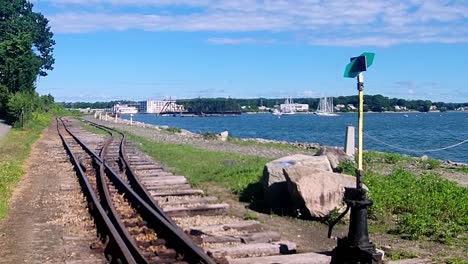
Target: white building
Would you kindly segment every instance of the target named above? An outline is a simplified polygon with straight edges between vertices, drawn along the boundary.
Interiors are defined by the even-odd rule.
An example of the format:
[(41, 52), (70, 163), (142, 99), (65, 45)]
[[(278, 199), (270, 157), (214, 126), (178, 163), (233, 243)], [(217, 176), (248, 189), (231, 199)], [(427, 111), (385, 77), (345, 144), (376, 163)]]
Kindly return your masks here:
[(136, 106), (132, 106), (125, 104), (115, 104), (112, 110), (114, 114), (133, 114), (138, 112), (138, 108)]
[(280, 110), (283, 112), (291, 112), (289, 111), (298, 112), (308, 112), (309, 110), (309, 105), (307, 104), (301, 104), (293, 103), (291, 104), (281, 104), (280, 106)]
[(160, 101), (154, 100), (147, 100), (145, 101), (140, 101), (139, 104), (139, 111), (142, 113), (154, 113), (158, 114), (162, 112), (182, 112), (185, 110), (183, 106), (184, 105), (180, 105), (176, 104), (176, 101), (170, 100), (164, 100)]

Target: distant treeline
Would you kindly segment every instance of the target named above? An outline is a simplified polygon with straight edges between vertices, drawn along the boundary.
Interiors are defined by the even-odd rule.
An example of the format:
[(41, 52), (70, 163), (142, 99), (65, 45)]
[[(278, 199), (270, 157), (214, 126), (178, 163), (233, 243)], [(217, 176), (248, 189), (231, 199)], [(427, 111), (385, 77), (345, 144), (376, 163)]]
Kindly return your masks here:
[[(221, 98), (197, 98), (195, 99), (189, 99), (177, 100), (177, 103), (184, 105), (185, 109), (190, 112), (201, 113), (224, 112), (259, 111), (261, 106), (269, 108), (276, 108), (286, 100), (279, 98), (275, 99), (261, 98), (243, 99)], [(433, 102), (429, 100), (409, 100), (394, 98), (389, 98), (379, 94), (377, 95), (364, 95), (364, 111), (369, 111), (378, 112), (399, 110), (394, 107), (397, 106), (401, 109), (413, 110), (417, 111), (426, 112), (430, 110), (431, 106), (436, 106), (439, 111), (455, 110), (461, 107), (468, 107), (468, 102), (464, 103), (455, 103)], [(66, 108), (111, 108), (115, 103), (132, 104), (138, 104), (134, 101), (124, 101), (98, 102), (91, 103), (87, 102), (59, 103)], [(340, 96), (334, 98), (334, 105), (345, 105), (340, 111), (354, 111), (347, 105), (358, 106), (358, 100), (357, 96)], [(315, 111), (319, 102), (319, 98), (293, 98), (295, 103), (308, 104), (310, 111)]]
[(116, 100), (118, 101), (100, 102), (60, 102), (56, 103), (66, 108), (70, 108), (77, 109), (81, 108), (82, 109), (88, 108), (97, 109), (111, 109), (116, 103), (125, 104), (137, 105), (138, 103), (134, 101), (122, 100)]

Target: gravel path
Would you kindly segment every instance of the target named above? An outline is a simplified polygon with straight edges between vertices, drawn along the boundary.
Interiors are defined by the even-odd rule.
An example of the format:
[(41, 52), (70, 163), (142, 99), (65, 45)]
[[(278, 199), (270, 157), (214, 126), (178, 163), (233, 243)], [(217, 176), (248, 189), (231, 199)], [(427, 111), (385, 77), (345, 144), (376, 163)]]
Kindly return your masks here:
[(0, 222), (0, 263), (105, 263), (104, 255), (98, 250), (89, 249), (92, 243), (98, 246), (95, 228), (86, 208), (86, 203), (81, 191), (76, 175), (60, 140), (53, 122), (44, 132), (41, 137), (33, 146), (30, 156), (25, 165), (26, 173), (18, 184), (11, 200), (8, 216)]
[(312, 154), (316, 152), (313, 150), (303, 150), (299, 148), (295, 149), (278, 149), (260, 145), (258, 144), (250, 146), (231, 143), (218, 140), (206, 140), (188, 131), (184, 131), (181, 133), (173, 133), (159, 129), (155, 126), (149, 125), (131, 125), (121, 122), (116, 123), (113, 121), (107, 121), (95, 119), (91, 116), (85, 116), (83, 119), (87, 120), (107, 126), (112, 127), (138, 135), (150, 138), (157, 141), (175, 143), (190, 144), (200, 148), (211, 150), (227, 152), (233, 152), (265, 157), (277, 158), (299, 153), (306, 154)]
[(0, 119), (0, 141), (1, 141), (3, 137), (7, 134), (11, 127), (12, 126), (7, 125), (4, 120)]

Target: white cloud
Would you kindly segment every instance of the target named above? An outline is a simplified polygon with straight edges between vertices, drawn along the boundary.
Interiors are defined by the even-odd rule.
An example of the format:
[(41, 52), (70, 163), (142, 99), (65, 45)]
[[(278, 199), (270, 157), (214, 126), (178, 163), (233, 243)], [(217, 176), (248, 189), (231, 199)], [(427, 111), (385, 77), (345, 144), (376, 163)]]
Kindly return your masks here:
[[(150, 31), (195, 31), (220, 32), (234, 32), (241, 34), (248, 32), (268, 32), (272, 34), (286, 33), (292, 36), (300, 35), (302, 41), (321, 45), (360, 46), (365, 45), (386, 46), (404, 43), (440, 42), (445, 43), (468, 42), (468, 3), (464, 1), (453, 1), (449, 3), (443, 0), (423, 1), (418, 0), (408, 1), (354, 1), (344, 0), (324, 1), (320, 0), (268, 1), (244, 0), (232, 1), (212, 0), (44, 0), (40, 2), (61, 6), (65, 13), (46, 14), (50, 21), (54, 31), (58, 33), (79, 33), (103, 30), (117, 30), (138, 29)], [(209, 42), (229, 44), (250, 43), (257, 41), (240, 36), (233, 38), (220, 37), (208, 39)], [(91, 8), (107, 11), (90, 11)], [(182, 12), (180, 7), (188, 7)]]

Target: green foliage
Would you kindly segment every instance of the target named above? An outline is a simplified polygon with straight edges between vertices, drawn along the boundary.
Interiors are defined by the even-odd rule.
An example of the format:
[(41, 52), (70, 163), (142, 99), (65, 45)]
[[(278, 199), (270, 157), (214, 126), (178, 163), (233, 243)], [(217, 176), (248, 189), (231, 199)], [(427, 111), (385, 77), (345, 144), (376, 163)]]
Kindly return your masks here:
[(436, 159), (429, 158), (425, 160), (421, 160), (421, 164), (423, 164), (425, 168), (431, 170), (439, 168), (442, 162), (441, 161)]
[(455, 258), (450, 258), (444, 261), (446, 262), (444, 263), (449, 264), (468, 264), (468, 260), (467, 259)]
[[(341, 214), (339, 210), (336, 208), (331, 211), (330, 212), (329, 214), (322, 218), (321, 222), (322, 222), (330, 226), (334, 221), (338, 219), (339, 215)], [(340, 224), (344, 224), (345, 222), (344, 218), (343, 218), (337, 223)]]
[(142, 143), (139, 147), (145, 152), (157, 160), (170, 167), (174, 168), (174, 172), (187, 176), (190, 182), (196, 185), (201, 183), (214, 182), (231, 190), (236, 194), (240, 194), (248, 185), (256, 182), (262, 173), (263, 166), (272, 159), (248, 155), (243, 155), (217, 151), (212, 151), (196, 148), (190, 145), (165, 143), (153, 141), (145, 138), (129, 134), (129, 139)]
[(337, 172), (346, 174), (351, 175), (355, 175), (355, 164), (352, 162), (354, 161), (346, 160), (339, 163), (337, 168)]
[(468, 173), (468, 166), (462, 166), (464, 167), (456, 168), (455, 169), (456, 171), (465, 172), (463, 173)]
[(229, 99), (223, 98), (197, 98), (199, 99), (194, 99), (178, 100), (177, 103), (182, 104), (187, 111), (196, 113), (200, 114), (207, 113), (218, 113), (231, 112), (240, 113), (241, 107), (237, 101), (238, 100), (227, 98)]
[(396, 226), (393, 231), (405, 238), (413, 239), (417, 239), (421, 237), (426, 237), (443, 242), (448, 242), (459, 235), (468, 232), (468, 189), (433, 174), (424, 174), (417, 176), (401, 169), (397, 169), (387, 176), (373, 174), (369, 174), (364, 177), (366, 184), (371, 191), (371, 196), (374, 201), (374, 205), (370, 209), (370, 216), (374, 219), (380, 219), (380, 220), (396, 218)]
[(391, 260), (397, 260), (410, 259), (419, 257), (419, 255), (417, 253), (405, 250), (399, 250), (395, 249), (386, 253), (386, 257)]
[(23, 164), (30, 152), (31, 146), (39, 137), (41, 132), (49, 123), (51, 119), (51, 116), (43, 113), (34, 113), (31, 120), (25, 124), (25, 129), (11, 129), (4, 139), (0, 143), (0, 219), (4, 217), (7, 211), (9, 200), (14, 187), (24, 173)]
[(171, 133), (180, 133), (183, 131), (179, 128), (175, 127), (170, 127), (166, 128), (163, 128), (163, 130)]
[(215, 133), (209, 131), (205, 132), (202, 132), (198, 134), (202, 135), (203, 139), (208, 140), (213, 140), (217, 139), (217, 135)]
[(4, 116), (11, 124), (20, 119), (21, 108), (25, 110), (23, 117), (27, 119), (31, 118), (33, 111), (48, 111), (42, 107), (53, 103), (53, 97), (49, 96), (39, 97), (35, 91), (35, 83), (37, 76), (47, 76), (46, 71), (53, 69), (54, 60), (52, 54), (54, 42), (49, 28), (47, 19), (41, 14), (32, 11), (32, 4), (25, 0), (13, 0), (9, 1), (0, 1), (1, 18), (0, 25), (0, 116)]
[(243, 219), (246, 220), (258, 220), (258, 217), (253, 214), (252, 212), (248, 211), (247, 210), (244, 214)]

